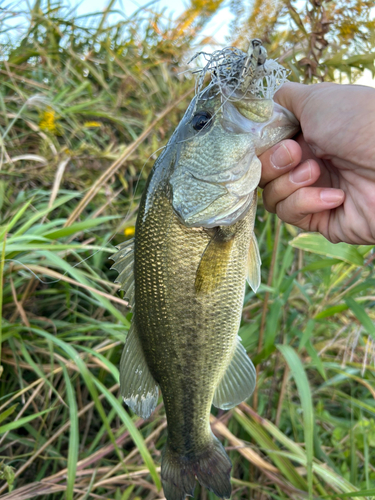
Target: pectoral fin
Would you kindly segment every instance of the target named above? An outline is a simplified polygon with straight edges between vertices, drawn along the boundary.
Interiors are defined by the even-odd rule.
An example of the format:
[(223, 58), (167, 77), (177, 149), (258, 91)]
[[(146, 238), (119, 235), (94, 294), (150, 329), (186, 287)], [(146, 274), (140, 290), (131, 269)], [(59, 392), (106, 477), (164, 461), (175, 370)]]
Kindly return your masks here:
[(148, 368), (144, 354), (135, 323), (135, 316), (134, 314), (131, 327), (129, 331), (123, 351), (120, 363), (120, 391), (125, 403), (138, 415), (143, 418), (147, 418), (151, 415), (155, 408), (157, 403), (159, 391), (157, 385)]
[(120, 250), (109, 258), (115, 262), (111, 268), (118, 271), (119, 275), (115, 281), (115, 283), (119, 283), (122, 287), (119, 289), (125, 291), (125, 297), (128, 299), (130, 306), (134, 306), (134, 293), (135, 289), (134, 278), (134, 239), (122, 243), (117, 247)]
[(218, 289), (225, 279), (231, 255), (231, 249), (234, 241), (233, 237), (224, 236), (219, 228), (208, 244), (203, 254), (197, 271), (195, 283), (195, 289), (197, 294), (202, 294), (211, 293)]
[(233, 357), (216, 390), (214, 395), (213, 402), (214, 406), (225, 410), (233, 407), (250, 397), (255, 389), (256, 381), (256, 372), (253, 364), (247, 354), (245, 349), (241, 343), (240, 337), (238, 337)]
[(255, 294), (260, 285), (261, 279), (261, 260), (258, 245), (255, 234), (253, 233), (250, 243), (248, 252), (247, 273), (247, 281)]

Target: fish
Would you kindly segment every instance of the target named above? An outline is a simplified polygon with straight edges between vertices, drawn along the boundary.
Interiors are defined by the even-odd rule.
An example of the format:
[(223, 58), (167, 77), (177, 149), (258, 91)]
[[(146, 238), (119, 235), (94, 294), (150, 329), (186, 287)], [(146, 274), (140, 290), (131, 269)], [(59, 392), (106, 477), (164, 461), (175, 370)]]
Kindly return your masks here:
[[(166, 500), (180, 500), (193, 495), (196, 481), (219, 497), (229, 499), (231, 494), (231, 462), (223, 446), (212, 432), (209, 421), (211, 406), (227, 410), (249, 398), (256, 385), (256, 370), (238, 336), (244, 298), (246, 279), (255, 293), (260, 285), (261, 260), (254, 231), (258, 186), (261, 174), (260, 154), (281, 140), (294, 135), (300, 125), (291, 113), (273, 102), (272, 93), (282, 82), (279, 64), (267, 64), (264, 46), (256, 39), (251, 42), (248, 53), (233, 49), (214, 53), (199, 78), (197, 91), (182, 119), (152, 169), (140, 202), (134, 239), (120, 244), (116, 253), (111, 257), (119, 274), (117, 281), (133, 309), (132, 321), (120, 361), (120, 390), (124, 401), (139, 417), (148, 418), (155, 409), (161, 390), (168, 424), (168, 435), (161, 462), (161, 479)], [(205, 87), (203, 81), (208, 69), (211, 73), (211, 83)]]

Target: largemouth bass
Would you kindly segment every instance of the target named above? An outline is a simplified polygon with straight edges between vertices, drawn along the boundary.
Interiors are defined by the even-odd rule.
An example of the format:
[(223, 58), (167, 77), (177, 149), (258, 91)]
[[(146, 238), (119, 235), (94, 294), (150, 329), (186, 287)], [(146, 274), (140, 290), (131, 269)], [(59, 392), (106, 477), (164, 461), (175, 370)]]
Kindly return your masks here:
[(168, 439), (162, 456), (161, 475), (166, 500), (183, 500), (186, 495), (193, 495), (196, 480), (222, 499), (231, 496), (230, 474), (231, 462), (220, 442), (212, 433), (209, 422), (211, 405), (224, 409), (229, 409), (250, 397), (255, 387), (255, 369), (238, 337), (246, 279), (255, 292), (260, 284), (260, 256), (254, 232), (258, 186), (261, 170), (258, 155), (284, 138), (292, 136), (298, 130), (298, 123), (288, 111), (274, 104), (271, 95), (262, 95), (255, 95), (260, 79), (273, 77), (273, 92), (279, 84), (274, 66), (266, 72), (265, 52), (259, 41), (254, 40), (247, 55), (233, 48), (237, 58), (230, 59), (230, 52), (216, 64), (211, 83), (205, 89), (201, 89), (203, 78), (199, 82), (197, 93), (163, 152), (154, 165), (140, 203), (134, 241), (124, 243), (113, 257), (115, 269), (119, 271), (118, 281), (135, 311), (120, 363), (121, 393), (126, 404), (141, 417), (148, 418), (156, 407), (160, 386), (168, 423)]

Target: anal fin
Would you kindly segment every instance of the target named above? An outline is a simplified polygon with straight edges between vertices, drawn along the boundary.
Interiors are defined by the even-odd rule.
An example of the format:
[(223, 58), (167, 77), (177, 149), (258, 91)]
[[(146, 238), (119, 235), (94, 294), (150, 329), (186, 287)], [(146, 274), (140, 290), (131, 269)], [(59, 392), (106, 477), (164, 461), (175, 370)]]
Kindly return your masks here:
[(147, 365), (143, 350), (135, 324), (135, 314), (134, 314), (122, 354), (120, 364), (120, 391), (124, 401), (136, 414), (143, 418), (147, 418), (151, 415), (155, 408), (158, 400), (158, 387)]
[(216, 389), (213, 400), (213, 405), (224, 410), (232, 408), (243, 401), (249, 398), (252, 394), (255, 388), (256, 382), (256, 372), (253, 364), (247, 354), (245, 349), (241, 343), (240, 337), (238, 337), (233, 356), (231, 361)]

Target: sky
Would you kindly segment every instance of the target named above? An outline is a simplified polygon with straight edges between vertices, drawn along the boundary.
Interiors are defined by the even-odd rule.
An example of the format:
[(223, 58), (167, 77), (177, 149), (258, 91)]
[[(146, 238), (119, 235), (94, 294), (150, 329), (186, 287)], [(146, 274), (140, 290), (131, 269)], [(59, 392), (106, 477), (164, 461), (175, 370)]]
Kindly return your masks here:
[[(166, 16), (173, 18), (178, 17), (186, 8), (187, 3), (182, 0), (159, 0), (154, 2), (147, 0), (116, 0), (114, 7), (124, 13), (127, 18), (139, 8), (147, 5), (158, 11), (165, 9)], [(228, 29), (232, 15), (229, 9), (225, 8), (220, 10), (214, 18), (205, 28), (203, 35), (208, 36), (213, 36), (218, 43), (225, 45), (225, 40), (229, 33)], [(80, 15), (102, 10), (108, 5), (108, 0), (80, 0), (76, 11)], [(375, 87), (375, 82), (370, 71), (366, 70), (364, 74), (355, 84), (366, 85)]]
[[(117, 10), (125, 15), (125, 17), (130, 17), (138, 8), (147, 6), (159, 12), (163, 9), (165, 9), (164, 13), (167, 17), (174, 18), (178, 17), (186, 8), (188, 2), (183, 0), (159, 0), (155, 1), (145, 0), (117, 0), (112, 8)], [(218, 13), (205, 27), (202, 36), (213, 36), (216, 41), (224, 47), (226, 44), (226, 38), (229, 34), (229, 28), (230, 22), (233, 16), (228, 8), (223, 8)], [(110, 0), (71, 0), (71, 5), (76, 5), (78, 15), (83, 15), (104, 10)], [(355, 84), (366, 85), (375, 87), (375, 82), (369, 70), (365, 70), (364, 75)]]
[[(156, 1), (144, 0), (117, 0), (113, 7), (124, 13), (126, 17), (130, 17), (136, 10), (147, 5), (152, 9), (159, 12), (163, 9), (166, 16), (172, 18), (178, 17), (187, 7), (188, 2), (181, 0), (160, 0)], [(214, 36), (218, 43), (225, 45), (225, 38), (228, 34), (230, 21), (233, 16), (228, 8), (223, 8), (218, 13), (204, 29), (204, 36)], [(81, 0), (71, 3), (78, 5), (77, 12), (80, 15), (102, 10), (107, 6), (110, 0)]]

